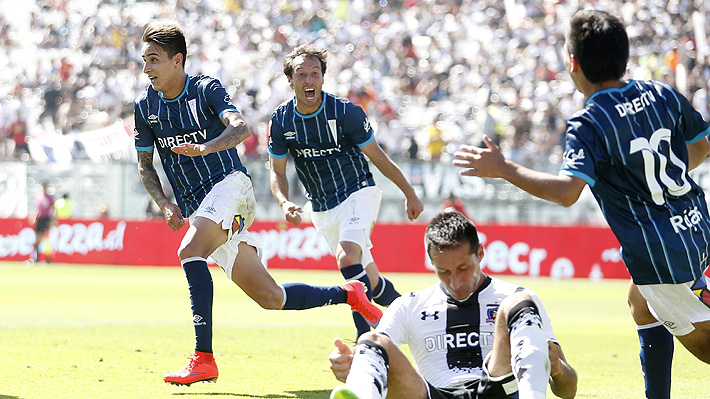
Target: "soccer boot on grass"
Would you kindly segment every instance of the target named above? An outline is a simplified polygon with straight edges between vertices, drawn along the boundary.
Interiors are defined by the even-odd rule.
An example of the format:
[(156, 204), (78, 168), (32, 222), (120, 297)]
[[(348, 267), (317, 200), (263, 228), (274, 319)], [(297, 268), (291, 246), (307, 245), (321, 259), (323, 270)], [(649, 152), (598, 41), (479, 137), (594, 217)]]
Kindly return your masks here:
[(347, 292), (347, 304), (349, 304), (353, 310), (358, 312), (363, 316), (370, 326), (374, 328), (378, 325), (383, 313), (379, 308), (370, 302), (365, 292), (365, 287), (362, 282), (355, 280), (351, 280), (340, 286)]
[(196, 382), (208, 382), (215, 383), (218, 377), (218, 369), (213, 354), (211, 353), (195, 351), (195, 353), (189, 358), (190, 360), (184, 367), (177, 371), (172, 373), (168, 373), (164, 375), (164, 381), (169, 384), (176, 385), (189, 385)]
[(351, 391), (344, 385), (339, 385), (331, 392), (330, 399), (360, 399), (356, 394)]

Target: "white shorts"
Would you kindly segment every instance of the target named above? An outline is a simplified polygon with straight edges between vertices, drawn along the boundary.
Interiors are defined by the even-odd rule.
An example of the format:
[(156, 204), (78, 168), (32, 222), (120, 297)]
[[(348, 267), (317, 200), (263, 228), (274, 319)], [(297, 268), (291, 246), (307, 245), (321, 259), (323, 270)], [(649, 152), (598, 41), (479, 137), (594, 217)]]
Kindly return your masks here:
[(225, 272), (230, 280), (232, 279), (232, 271), (238, 252), (238, 246), (240, 242), (245, 242), (256, 248), (258, 256), (261, 256), (261, 246), (255, 237), (247, 230), (254, 221), (256, 205), (251, 179), (242, 172), (236, 171), (230, 174), (212, 188), (202, 201), (199, 207), (190, 217), (191, 224), (197, 216), (204, 217), (222, 225), (223, 229), (228, 231), (228, 240), (212, 253), (211, 257)]
[(664, 284), (638, 285), (638, 289), (647, 301), (652, 314), (675, 336), (682, 336), (692, 332), (695, 328), (692, 323), (710, 320), (710, 295), (707, 290), (710, 280), (707, 276), (702, 276), (700, 281), (677, 284)]
[(354, 242), (362, 248), (362, 257), (361, 264), (365, 267), (375, 261), (370, 250), (373, 246), (370, 235), (378, 216), (382, 196), (382, 192), (378, 187), (370, 186), (361, 189), (351, 194), (345, 201), (333, 208), (322, 212), (313, 212), (312, 221), (317, 230), (324, 236), (331, 250), (335, 254), (339, 242), (343, 241)]

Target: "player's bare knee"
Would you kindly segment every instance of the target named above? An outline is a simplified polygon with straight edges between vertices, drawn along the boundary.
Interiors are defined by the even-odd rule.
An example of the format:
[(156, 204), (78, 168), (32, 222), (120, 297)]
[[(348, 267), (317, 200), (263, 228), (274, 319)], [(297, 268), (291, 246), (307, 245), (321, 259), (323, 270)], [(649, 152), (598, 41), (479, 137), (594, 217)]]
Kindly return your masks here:
[(354, 254), (350, 252), (341, 251), (337, 255), (336, 259), (339, 268), (347, 267), (361, 262), (361, 258), (359, 254)]
[(358, 338), (358, 343), (367, 342), (371, 342), (376, 344), (382, 347), (387, 351), (389, 351), (389, 348), (393, 346), (396, 347), (393, 341), (388, 336), (377, 332), (371, 331), (363, 334)]
[(499, 306), (497, 313), (497, 317), (502, 316), (506, 319), (513, 308), (518, 304), (523, 301), (527, 300), (532, 301), (532, 297), (528, 294), (523, 292), (519, 292), (504, 298), (504, 299)]
[(504, 299), (499, 308), (497, 318), (503, 316), (500, 321), (505, 321), (509, 331), (514, 321), (524, 314), (532, 312), (539, 316), (539, 312), (537, 306), (530, 295), (520, 292)]
[(283, 300), (282, 296), (280, 292), (262, 291), (252, 298), (258, 305), (264, 309), (269, 310), (278, 310), (282, 309)]

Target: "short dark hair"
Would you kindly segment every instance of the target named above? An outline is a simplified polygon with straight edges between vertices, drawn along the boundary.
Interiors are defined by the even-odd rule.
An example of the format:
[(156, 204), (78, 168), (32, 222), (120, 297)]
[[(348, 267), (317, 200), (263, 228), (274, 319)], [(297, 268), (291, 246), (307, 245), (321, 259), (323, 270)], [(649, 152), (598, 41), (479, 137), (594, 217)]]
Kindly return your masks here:
[(456, 248), (466, 242), (470, 244), (470, 253), (475, 253), (478, 249), (480, 243), (474, 223), (458, 211), (446, 211), (438, 214), (431, 220), (425, 231), (425, 247), (428, 255), (432, 248), (442, 250)]
[(574, 14), (570, 23), (570, 29), (566, 43), (568, 52), (575, 57), (584, 75), (589, 82), (596, 83), (621, 79), (625, 73), (629, 57), (629, 39), (622, 21), (618, 18), (606, 12), (593, 10), (581, 10)]
[(318, 48), (311, 44), (304, 44), (295, 48), (285, 57), (283, 65), (283, 72), (287, 77), (291, 78), (294, 71), (294, 59), (300, 56), (307, 57), (313, 57), (319, 60), (321, 65), (321, 72), (324, 76), (327, 68), (327, 49)]
[(183, 54), (182, 66), (185, 66), (187, 55), (187, 47), (184, 32), (180, 24), (174, 21), (158, 21), (152, 23), (147, 26), (143, 34), (142, 40), (146, 43), (151, 42), (161, 47), (171, 57), (179, 53)]

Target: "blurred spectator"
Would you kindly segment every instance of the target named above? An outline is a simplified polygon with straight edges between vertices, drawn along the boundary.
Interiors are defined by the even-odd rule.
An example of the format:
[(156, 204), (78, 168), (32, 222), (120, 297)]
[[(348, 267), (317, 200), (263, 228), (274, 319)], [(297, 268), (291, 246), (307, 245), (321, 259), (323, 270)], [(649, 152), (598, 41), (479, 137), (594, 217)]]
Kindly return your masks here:
[(99, 219), (103, 219), (110, 218), (110, 212), (109, 207), (107, 204), (103, 203), (99, 205), (98, 210), (99, 213), (98, 216)]
[[(444, 141), (448, 141), (448, 127), (460, 126), (462, 141), (476, 144), (484, 133), (495, 138), (503, 150), (524, 152), (522, 159), (557, 167), (557, 146), (551, 144), (560, 138), (560, 124), (533, 124), (524, 132), (514, 118), (532, 121), (543, 105), (554, 111), (556, 119), (567, 120), (582, 103), (567, 75), (560, 56), (567, 19), (578, 7), (594, 7), (612, 12), (624, 19), (634, 51), (629, 62), (629, 78), (655, 78), (682, 87), (678, 82), (686, 82), (685, 94), (704, 115), (708, 115), (708, 83), (710, 79), (710, 48), (698, 46), (707, 42), (694, 37), (707, 29), (692, 24), (710, 20), (709, 1), (659, 1), (629, 2), (618, 0), (598, 2), (503, 2), (494, 0), (353, 2), (316, 0), (310, 2), (241, 0), (169, 1), (65, 1), (35, 0), (26, 18), (9, 18), (0, 10), (0, 61), (5, 79), (0, 81), (0, 99), (12, 93), (14, 82), (24, 81), (28, 88), (27, 134), (39, 138), (59, 131), (70, 133), (109, 124), (121, 118), (131, 121), (133, 99), (149, 84), (141, 71), (140, 36), (149, 17), (174, 18), (199, 35), (188, 44), (190, 56), (186, 69), (191, 75), (206, 74), (219, 78), (255, 132), (265, 132), (271, 111), (290, 97), (280, 67), (286, 51), (305, 40), (329, 49), (329, 81), (325, 90), (360, 104), (378, 129), (379, 140), (396, 151), (384, 127), (396, 126), (413, 133), (420, 144), (429, 143), (428, 125), (439, 114)], [(248, 153), (263, 157), (266, 140), (260, 139)], [(438, 156), (438, 150), (432, 148), (417, 154)], [(406, 153), (407, 140), (400, 143)]]
[(75, 201), (69, 198), (69, 193), (65, 192), (62, 197), (54, 202), (55, 214), (57, 220), (70, 219), (75, 217), (75, 207), (76, 205)]
[(45, 243), (44, 255), (47, 262), (51, 262), (53, 258), (52, 248), (49, 246), (49, 242), (46, 240), (48, 236), (50, 227), (54, 224), (55, 213), (54, 204), (54, 198), (49, 191), (49, 184), (43, 181), (41, 184), (42, 191), (38, 193), (35, 198), (35, 209), (29, 220), (35, 231), (35, 241), (33, 247), (33, 251), (28, 262), (32, 264), (39, 261), (40, 257), (40, 244)]
[(446, 143), (443, 138), (443, 135), (441, 129), (441, 123), (440, 118), (438, 115), (425, 129), (427, 136), (427, 144), (426, 148), (430, 160), (434, 161), (438, 161), (441, 156)]
[(15, 121), (9, 126), (10, 136), (14, 146), (14, 157), (18, 160), (29, 160), (29, 150), (27, 142), (27, 136), (28, 132), (27, 127), (27, 123), (22, 114), (22, 110), (18, 110)]

